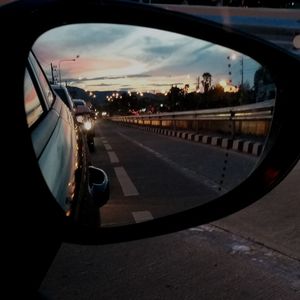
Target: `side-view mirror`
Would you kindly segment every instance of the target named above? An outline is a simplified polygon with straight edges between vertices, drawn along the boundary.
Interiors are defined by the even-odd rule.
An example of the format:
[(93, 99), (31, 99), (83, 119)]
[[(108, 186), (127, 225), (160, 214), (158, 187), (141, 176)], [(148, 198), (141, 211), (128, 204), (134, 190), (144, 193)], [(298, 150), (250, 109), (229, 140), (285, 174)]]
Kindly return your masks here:
[[(8, 62), (1, 80), (2, 88), (1, 95), (9, 107), (12, 126), (8, 141), (4, 139), (5, 159), (10, 164), (3, 164), (5, 179), (2, 190), (2, 195), (10, 195), (10, 201), (4, 201), (8, 239), (5, 244), (10, 245), (15, 254), (9, 264), (12, 286), (36, 290), (63, 241), (84, 244), (102, 244), (133, 240), (174, 232), (214, 221), (234, 213), (255, 202), (281, 182), (300, 158), (300, 144), (298, 140), (300, 103), (299, 98), (299, 57), (267, 42), (223, 24), (218, 24), (195, 15), (188, 15), (153, 6), (120, 1), (73, 0), (71, 5), (69, 0), (29, 1), (14, 1), (0, 7), (1, 58)], [(97, 121), (95, 133), (95, 153), (91, 154), (83, 146), (69, 110), (62, 102), (54, 98), (49, 82), (54, 62), (58, 68), (57, 78), (77, 86), (80, 95), (87, 89), (97, 92), (97, 101), (102, 97), (103, 112), (107, 112), (107, 117)], [(93, 211), (102, 222), (91, 228), (72, 223), (72, 205), (76, 206), (77, 196), (82, 200), (88, 191), (96, 201), (101, 196), (104, 202), (108, 197), (108, 183), (106, 174), (99, 169), (91, 168), (89, 159), (97, 167), (107, 170), (110, 179), (110, 203)], [(94, 148), (94, 131), (90, 136), (90, 145)], [(17, 156), (11, 149), (20, 149)], [(233, 61), (233, 51), (239, 59)]]
[[(76, 86), (79, 96), (87, 89), (97, 92), (98, 106), (110, 116), (103, 120), (97, 120), (97, 127), (90, 137), (91, 145), (99, 147), (91, 157), (94, 166), (104, 169), (104, 164), (114, 178), (110, 193), (116, 201), (109, 208), (103, 207), (103, 224), (92, 230), (93, 234), (89, 236), (91, 243), (103, 243), (142, 238), (175, 231), (209, 222), (236, 212), (256, 201), (280, 182), (299, 159), (300, 147), (290, 136), (298, 127), (300, 106), (297, 73), (300, 68), (299, 57), (276, 46), (225, 25), (221, 25), (201, 18), (162, 9), (157, 7), (116, 1), (88, 1), (84, 4), (75, 0), (70, 8), (67, 1), (47, 1), (46, 4), (32, 4), (26, 8), (15, 3), (2, 10), (1, 19), (2, 28), (11, 27), (9, 34), (3, 32), (3, 57), (14, 63), (3, 82), (13, 102), (18, 133), (18, 144), (24, 145), (23, 153), (13, 158), (24, 180), (23, 189), (31, 200), (24, 210), (31, 215), (44, 215), (53, 220), (50, 214), (67, 216), (62, 209), (67, 201), (54, 182), (63, 168), (69, 167), (72, 171), (85, 164), (75, 159), (84, 157), (80, 153), (66, 161), (66, 153), (71, 153), (77, 147), (72, 129), (64, 127), (66, 118), (58, 102), (47, 99), (42, 106), (31, 91), (33, 84), (24, 80), (24, 72), (28, 65), (28, 54), (33, 50), (47, 77), (52, 76), (48, 68), (54, 60), (60, 64), (60, 77)], [(89, 168), (89, 189), (94, 198), (107, 193), (107, 176), (98, 169)], [(121, 192), (124, 197), (124, 206), (131, 209), (125, 222), (110, 219), (124, 213), (118, 202)], [(74, 182), (66, 175), (61, 182), (65, 190), (72, 196)], [(78, 106), (76, 112), (78, 122), (82, 123), (87, 108)], [(11, 26), (16, 10), (22, 27), (15, 29)], [(135, 218), (136, 210), (146, 212), (147, 219)], [(44, 150), (59, 141), (64, 146)], [(48, 136), (57, 140), (46, 144)], [(78, 52), (81, 57), (75, 62), (73, 58)], [(28, 178), (27, 169), (36, 173)], [(58, 130), (65, 135), (56, 139)], [(48, 195), (47, 201), (38, 201)], [(51, 122), (41, 127), (42, 122)], [(18, 99), (25, 99), (25, 104)], [(47, 209), (40, 208), (47, 204)]]
[(95, 204), (99, 207), (100, 207), (106, 204), (109, 199), (109, 193), (110, 195), (109, 186), (109, 182), (107, 174), (101, 169), (91, 166), (89, 166), (89, 181), (88, 185), (89, 189), (89, 192)]

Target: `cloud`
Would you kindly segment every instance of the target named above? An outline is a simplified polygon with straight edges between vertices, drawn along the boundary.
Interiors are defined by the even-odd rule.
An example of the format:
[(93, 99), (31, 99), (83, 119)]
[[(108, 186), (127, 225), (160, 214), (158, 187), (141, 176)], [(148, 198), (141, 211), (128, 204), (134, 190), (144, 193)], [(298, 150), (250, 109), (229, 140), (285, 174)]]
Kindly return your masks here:
[(176, 85), (181, 85), (185, 84), (181, 82), (176, 82), (174, 83), (164, 83), (160, 84), (156, 83), (153, 83), (152, 86), (159, 87), (169, 86), (169, 87), (173, 85), (178, 86)]
[(134, 74), (134, 75), (116, 76), (104, 76), (98, 77), (84, 78), (80, 79), (76, 78), (67, 78), (64, 80), (76, 82), (87, 81), (93, 81), (112, 80), (116, 80), (130, 78), (145, 78), (152, 77), (151, 75), (147, 74)]
[(77, 24), (73, 25), (67, 25), (55, 28), (41, 35), (35, 43), (39, 45), (45, 45), (52, 50), (52, 53), (56, 55), (58, 59), (63, 58), (66, 54), (69, 55), (71, 48), (74, 53), (81, 52), (86, 53), (98, 51), (118, 41), (126, 38), (134, 29), (134, 27), (105, 24)]
[(136, 74), (132, 75), (128, 75), (124, 77), (133, 78), (144, 78), (151, 77), (151, 75), (149, 74)]
[[(87, 87), (101, 87), (114, 86), (114, 85), (115, 84), (110, 84), (100, 83), (102, 84), (91, 85), (87, 85)], [(118, 86), (116, 83), (115, 85)]]
[(118, 91), (126, 92), (127, 91), (131, 91), (136, 90), (134, 88), (130, 87), (122, 87), (118, 89), (120, 90)]
[[(51, 30), (40, 37), (34, 46), (34, 50), (44, 69), (49, 73), (51, 62), (57, 65), (61, 62), (61, 73), (63, 81), (70, 81), (81, 86), (87, 84), (100, 88), (104, 87), (134, 89), (140, 89), (150, 90), (154, 87), (164, 87), (173, 85), (194, 84), (196, 78), (206, 72), (210, 72), (214, 77), (228, 74), (228, 63), (226, 59), (231, 50), (195, 38), (160, 30), (142, 27), (113, 24), (79, 24), (64, 26)], [(74, 62), (62, 62), (62, 60), (74, 58), (78, 53), (80, 57)], [(239, 72), (239, 65), (234, 68)]]

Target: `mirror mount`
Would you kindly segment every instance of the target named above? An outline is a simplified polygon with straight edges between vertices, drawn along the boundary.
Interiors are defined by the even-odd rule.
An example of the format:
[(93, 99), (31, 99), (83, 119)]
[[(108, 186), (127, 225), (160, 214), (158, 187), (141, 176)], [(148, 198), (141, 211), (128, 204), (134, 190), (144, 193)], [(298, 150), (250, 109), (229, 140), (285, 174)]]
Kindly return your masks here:
[(89, 177), (88, 181), (89, 193), (92, 198), (92, 199), (97, 206), (100, 207), (106, 204), (109, 199), (110, 190), (109, 189), (109, 180), (107, 174), (101, 169), (97, 168), (93, 166), (89, 166), (88, 168), (89, 172)]

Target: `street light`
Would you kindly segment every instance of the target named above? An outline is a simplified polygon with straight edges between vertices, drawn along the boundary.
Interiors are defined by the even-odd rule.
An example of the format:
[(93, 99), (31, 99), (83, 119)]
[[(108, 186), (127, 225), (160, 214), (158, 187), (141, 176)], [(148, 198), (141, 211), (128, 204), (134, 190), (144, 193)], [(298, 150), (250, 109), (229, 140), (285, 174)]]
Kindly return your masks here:
[(76, 61), (77, 58), (79, 58), (79, 55), (76, 55), (76, 57), (72, 59), (67, 59), (59, 60), (58, 66), (59, 76), (59, 83), (61, 86), (61, 68), (60, 66), (62, 62), (71, 61)]
[[(240, 86), (243, 86), (244, 82), (244, 59), (242, 53), (240, 56), (241, 72), (240, 70), (241, 76), (241, 81)], [(237, 54), (234, 53), (229, 56), (227, 56), (228, 61), (233, 60), (233, 61), (237, 59), (238, 58)], [(231, 77), (232, 73), (230, 69), (231, 67), (231, 66), (230, 62), (228, 65), (229, 73), (228, 73)], [(230, 80), (231, 82), (231, 79)]]

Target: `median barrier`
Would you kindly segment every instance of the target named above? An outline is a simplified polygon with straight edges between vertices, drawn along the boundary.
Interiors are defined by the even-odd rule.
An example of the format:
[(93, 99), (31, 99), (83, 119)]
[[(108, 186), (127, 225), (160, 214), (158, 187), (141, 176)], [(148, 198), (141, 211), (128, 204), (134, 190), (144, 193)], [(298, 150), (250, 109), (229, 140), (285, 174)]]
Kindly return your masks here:
[(258, 156), (262, 153), (264, 143), (242, 138), (237, 139), (233, 139), (228, 137), (212, 135), (203, 134), (195, 132), (182, 131), (178, 131), (170, 129), (165, 129), (155, 128), (147, 126), (140, 126), (136, 124), (124, 123), (119, 123), (120, 126), (124, 126), (138, 129), (157, 134), (169, 136), (173, 138), (177, 138), (182, 139), (189, 141), (203, 144), (221, 148), (228, 150), (232, 150), (238, 152), (251, 155)]
[[(152, 132), (179, 138), (223, 148), (257, 156), (261, 154), (264, 143), (258, 141), (265, 140), (268, 135), (271, 124), (275, 100), (271, 99), (266, 101), (245, 105), (221, 108), (192, 111), (186, 111), (162, 113), (124, 116), (114, 116), (108, 119), (125, 126), (136, 127)], [(243, 138), (247, 136), (252, 138)]]

